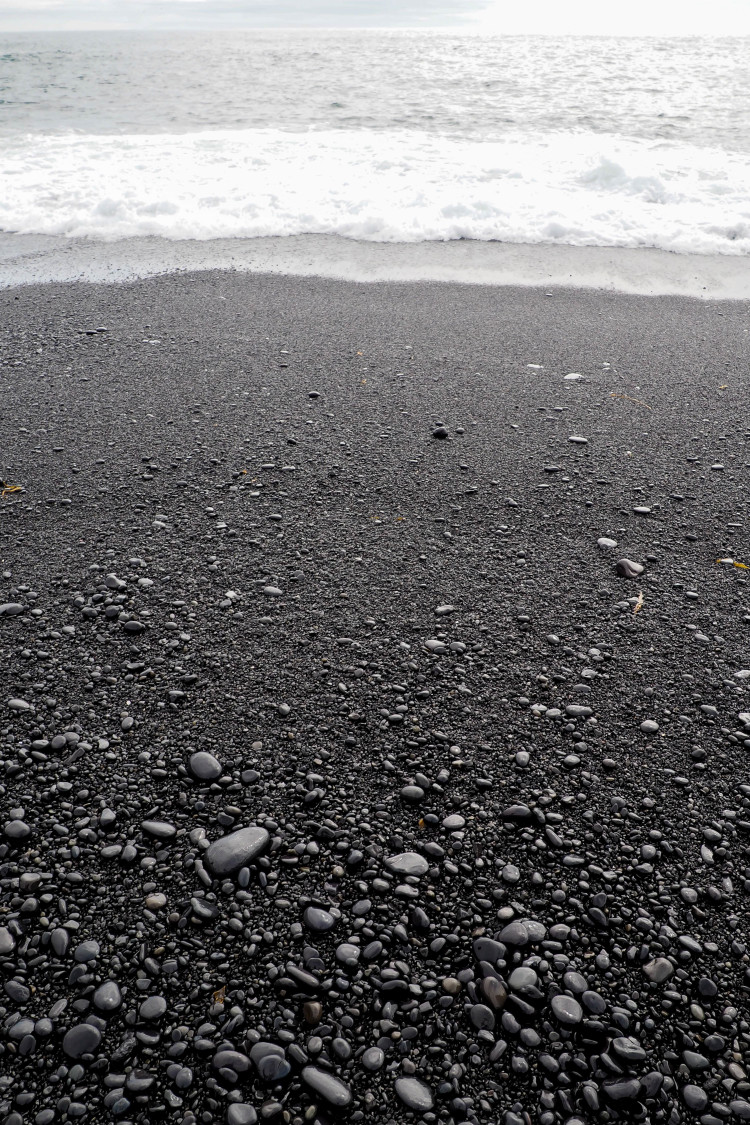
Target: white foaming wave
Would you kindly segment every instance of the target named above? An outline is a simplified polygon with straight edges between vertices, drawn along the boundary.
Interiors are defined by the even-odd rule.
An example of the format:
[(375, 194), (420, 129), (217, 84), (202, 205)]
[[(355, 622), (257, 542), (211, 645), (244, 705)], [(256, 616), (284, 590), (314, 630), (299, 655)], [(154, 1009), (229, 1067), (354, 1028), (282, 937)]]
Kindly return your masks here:
[(0, 230), (109, 240), (152, 235), (181, 241), (320, 233), (367, 241), (412, 242), (466, 239), (656, 248), (685, 253), (746, 254), (750, 249), (750, 156), (603, 136), (567, 134), (522, 137), (500, 142), (449, 138), (426, 133), (342, 131), (293, 133), (269, 129), (188, 134), (28, 136), (8, 141), (0, 167)]

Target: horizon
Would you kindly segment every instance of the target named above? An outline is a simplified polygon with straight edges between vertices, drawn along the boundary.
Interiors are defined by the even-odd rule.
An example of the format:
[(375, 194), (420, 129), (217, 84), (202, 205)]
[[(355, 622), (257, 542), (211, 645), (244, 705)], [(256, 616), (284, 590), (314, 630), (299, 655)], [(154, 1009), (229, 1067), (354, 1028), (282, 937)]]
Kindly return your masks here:
[(183, 25), (144, 27), (125, 26), (121, 27), (58, 27), (5, 29), (0, 26), (0, 35), (37, 35), (41, 34), (68, 35), (93, 34), (163, 34), (167, 33), (204, 34), (208, 31), (232, 33), (259, 32), (309, 33), (326, 32), (353, 34), (368, 32), (457, 34), (466, 35), (491, 35), (508, 38), (542, 38), (556, 39), (569, 38), (580, 39), (631, 38), (661, 40), (668, 39), (750, 39), (750, 31), (732, 32), (671, 32), (649, 33), (640, 31), (618, 32), (586, 32), (506, 31), (463, 25), (420, 26), (416, 25), (364, 25), (360, 26), (328, 25), (251, 25), (224, 25), (211, 28)]

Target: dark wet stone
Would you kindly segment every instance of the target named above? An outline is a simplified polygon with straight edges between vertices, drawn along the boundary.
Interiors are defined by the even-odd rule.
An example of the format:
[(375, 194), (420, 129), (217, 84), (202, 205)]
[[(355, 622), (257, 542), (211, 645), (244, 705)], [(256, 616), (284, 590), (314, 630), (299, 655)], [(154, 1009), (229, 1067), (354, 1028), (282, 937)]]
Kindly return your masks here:
[(407, 803), (416, 804), (423, 800), (425, 796), (425, 792), (421, 787), (414, 785), (406, 785), (400, 791), (400, 795), (403, 801)]
[(86, 1055), (94, 1053), (100, 1045), (102, 1036), (99, 1030), (91, 1024), (83, 1023), (71, 1028), (64, 1036), (62, 1045), (64, 1053), (70, 1058), (79, 1059)]
[(256, 1110), (250, 1104), (237, 1102), (232, 1104), (227, 1108), (226, 1119), (226, 1125), (256, 1125), (258, 1119)]
[(621, 558), (616, 564), (616, 571), (619, 576), (632, 579), (640, 576), (645, 571), (643, 565), (626, 558)]
[(26, 1003), (30, 996), (30, 989), (19, 981), (12, 979), (5, 982), (4, 986), (4, 990), (9, 998), (16, 1004), (22, 1005)]
[(303, 921), (306, 927), (313, 932), (323, 933), (329, 931), (336, 925), (336, 919), (332, 914), (324, 909), (310, 906), (305, 911), (303, 915)]
[(319, 1024), (323, 1013), (323, 1008), (321, 1002), (312, 1000), (304, 1002), (303, 1009), (303, 1015), (306, 1023), (313, 1027)]
[(647, 1056), (646, 1052), (640, 1044), (634, 1037), (622, 1037), (613, 1039), (611, 1046), (611, 1050), (618, 1060), (622, 1061), (628, 1064), (634, 1064), (645, 1060)]
[(271, 1085), (289, 1075), (291, 1067), (285, 1056), (284, 1050), (277, 1045), (261, 1041), (254, 1045), (250, 1052), (250, 1058), (256, 1069), (261, 1080)]
[(234, 832), (213, 842), (205, 853), (204, 861), (207, 868), (214, 876), (221, 876), (231, 874), (250, 863), (266, 849), (270, 839), (269, 834), (265, 829), (257, 827), (247, 827)]
[(698, 1113), (703, 1112), (707, 1106), (709, 1099), (704, 1090), (697, 1086), (692, 1084), (687, 1084), (682, 1091), (682, 1097), (687, 1107), (692, 1111)]
[(643, 966), (643, 971), (650, 980), (657, 983), (662, 983), (668, 979), (674, 972), (674, 967), (670, 961), (665, 958), (659, 957), (647, 963)]
[(502, 982), (493, 976), (488, 976), (483, 979), (481, 985), (481, 991), (484, 997), (494, 1010), (499, 1010), (504, 1007), (507, 1000), (508, 993), (506, 988)]
[(167, 822), (154, 820), (147, 820), (142, 822), (141, 826), (145, 832), (157, 839), (164, 840), (172, 839), (176, 836), (177, 830), (174, 825)]
[(663, 1084), (664, 1076), (658, 1071), (652, 1071), (641, 1078), (641, 1091), (644, 1096), (653, 1098), (657, 1095)]
[(569, 971), (563, 975), (563, 985), (567, 990), (572, 992), (577, 995), (581, 995), (587, 990), (588, 986), (586, 979), (580, 973), (573, 971)]
[(702, 977), (698, 982), (698, 991), (700, 996), (705, 999), (710, 999), (715, 997), (718, 993), (718, 986), (710, 978)]
[(685, 1050), (682, 1055), (684, 1061), (690, 1070), (697, 1071), (701, 1071), (707, 1069), (710, 1065), (709, 1060), (703, 1055), (697, 1052)]
[(68, 950), (70, 941), (70, 932), (62, 927), (57, 927), (52, 933), (50, 937), (50, 944), (54, 953), (59, 957), (64, 957)]
[(581, 1005), (573, 998), (563, 994), (553, 997), (551, 1003), (551, 1007), (554, 1014), (559, 1021), (566, 1025), (574, 1025), (580, 1023), (583, 1017), (583, 1011)]
[(502, 813), (502, 819), (512, 823), (525, 824), (530, 822), (532, 818), (532, 813), (528, 806), (524, 804), (517, 803), (506, 808)]
[(603, 1083), (603, 1088), (606, 1095), (611, 1101), (617, 1102), (629, 1100), (633, 1100), (638, 1097), (640, 1089), (640, 1084), (638, 1078), (630, 1078)]
[(15, 842), (27, 839), (31, 834), (31, 827), (22, 820), (18, 819), (7, 822), (4, 827), (5, 836), (9, 840)]
[(365, 1070), (372, 1072), (380, 1070), (384, 1064), (385, 1060), (385, 1054), (379, 1047), (371, 1047), (364, 1051), (361, 1057), (361, 1063)]
[(339, 945), (336, 949), (336, 959), (351, 969), (355, 969), (361, 955), (361, 951), (359, 947), (351, 943), (345, 942)]
[(581, 995), (581, 1000), (586, 1009), (591, 1013), (595, 1015), (601, 1015), (605, 1012), (607, 1007), (606, 1002), (601, 995), (591, 990), (587, 990)]
[(427, 860), (422, 856), (414, 852), (406, 852), (388, 857), (385, 862), (387, 867), (393, 872), (400, 875), (407, 875), (420, 876), (425, 874), (429, 867)]
[(91, 940), (86, 940), (78, 945), (74, 952), (74, 961), (81, 963), (85, 963), (94, 960), (99, 956), (100, 950), (98, 942)]
[(0, 956), (6, 956), (11, 953), (12, 953), (15, 948), (15, 940), (7, 927), (0, 927)]
[(101, 1012), (109, 1012), (117, 1010), (120, 1006), (122, 1002), (122, 996), (119, 988), (116, 982), (111, 979), (102, 983), (95, 991), (93, 997), (94, 1006)]
[(478, 961), (485, 961), (492, 964), (498, 960), (505, 958), (506, 952), (506, 946), (491, 938), (481, 937), (475, 940), (473, 944), (473, 949), (474, 955)]
[(189, 763), (190, 771), (197, 780), (210, 781), (218, 779), (222, 774), (222, 768), (220, 763), (214, 756), (207, 752), (203, 751), (195, 752), (190, 758)]
[(337, 1108), (344, 1108), (352, 1102), (352, 1094), (350, 1089), (346, 1084), (329, 1072), (314, 1066), (305, 1066), (301, 1073), (302, 1080), (314, 1093), (321, 1097), (330, 1105)]
[(126, 1089), (135, 1095), (144, 1093), (154, 1085), (156, 1080), (154, 1075), (141, 1069), (135, 1069), (128, 1074), (126, 1082)]
[(517, 921), (513, 921), (504, 927), (499, 936), (501, 942), (508, 946), (515, 947), (520, 947), (529, 944), (530, 940), (529, 930), (523, 922)]
[(213, 1067), (218, 1070), (228, 1068), (239, 1074), (245, 1073), (249, 1070), (251, 1063), (249, 1058), (244, 1054), (234, 1050), (220, 1050), (214, 1056), (212, 1060)]
[(21, 614), (28, 608), (21, 603), (7, 602), (0, 604), (0, 617), (7, 616), (16, 616)]
[(469, 1012), (471, 1024), (478, 1030), (484, 1030), (491, 1031), (495, 1026), (495, 1015), (491, 1008), (482, 1004), (474, 1004)]
[(410, 1109), (421, 1112), (429, 1111), (433, 1108), (434, 1098), (431, 1090), (426, 1084), (414, 1077), (398, 1077), (395, 1082), (395, 1091), (402, 1102)]
[(165, 999), (160, 996), (150, 996), (140, 1004), (139, 1012), (139, 1016), (142, 1020), (153, 1021), (161, 1019), (165, 1014), (167, 1010), (167, 1004)]
[(520, 966), (513, 971), (508, 979), (508, 984), (513, 992), (517, 992), (522, 994), (530, 989), (536, 989), (538, 982), (538, 976), (535, 970), (530, 967), (524, 966)]

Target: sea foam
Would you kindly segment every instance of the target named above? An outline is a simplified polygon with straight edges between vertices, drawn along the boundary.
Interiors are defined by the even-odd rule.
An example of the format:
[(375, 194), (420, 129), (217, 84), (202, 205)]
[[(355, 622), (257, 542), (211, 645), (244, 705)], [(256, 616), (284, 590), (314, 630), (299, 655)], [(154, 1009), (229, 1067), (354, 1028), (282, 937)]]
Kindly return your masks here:
[(30, 135), (6, 138), (0, 173), (0, 230), (110, 240), (152, 235), (175, 240), (325, 234), (376, 242), (415, 242), (466, 239), (593, 246), (652, 247), (683, 253), (744, 254), (750, 251), (750, 155), (606, 135), (568, 133), (485, 141), (414, 131), (315, 130), (294, 132), (269, 128), (174, 134), (114, 135)]

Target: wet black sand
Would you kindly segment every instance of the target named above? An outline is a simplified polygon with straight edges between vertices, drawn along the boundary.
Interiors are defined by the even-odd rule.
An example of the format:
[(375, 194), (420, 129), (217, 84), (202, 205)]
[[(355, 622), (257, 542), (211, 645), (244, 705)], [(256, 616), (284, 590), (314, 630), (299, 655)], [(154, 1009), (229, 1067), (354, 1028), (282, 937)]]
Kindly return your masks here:
[[(4, 831), (0, 852), (0, 1111), (4, 1121), (277, 1121), (474, 1121), (507, 1125), (585, 1121), (730, 1122), (749, 1119), (750, 677), (750, 606), (748, 529), (750, 305), (597, 293), (340, 282), (217, 273), (164, 277), (121, 286), (38, 286), (0, 292), (0, 475), (9, 487), (0, 503), (0, 786)], [(221, 875), (206, 843), (249, 825), (261, 827), (245, 867)], [(646, 567), (641, 578), (619, 578), (614, 565), (623, 556)]]

